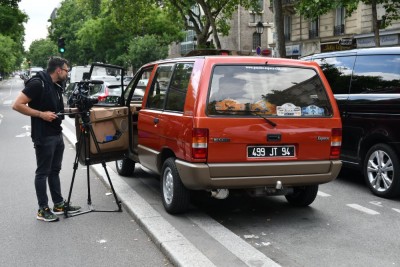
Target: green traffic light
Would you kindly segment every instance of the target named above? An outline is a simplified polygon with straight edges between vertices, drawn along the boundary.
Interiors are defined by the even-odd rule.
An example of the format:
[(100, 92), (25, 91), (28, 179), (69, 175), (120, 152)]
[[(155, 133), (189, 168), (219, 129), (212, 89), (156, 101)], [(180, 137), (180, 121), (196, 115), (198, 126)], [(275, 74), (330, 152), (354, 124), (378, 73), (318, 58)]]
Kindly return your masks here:
[(64, 53), (65, 52), (65, 48), (60, 47), (59, 50), (60, 53)]

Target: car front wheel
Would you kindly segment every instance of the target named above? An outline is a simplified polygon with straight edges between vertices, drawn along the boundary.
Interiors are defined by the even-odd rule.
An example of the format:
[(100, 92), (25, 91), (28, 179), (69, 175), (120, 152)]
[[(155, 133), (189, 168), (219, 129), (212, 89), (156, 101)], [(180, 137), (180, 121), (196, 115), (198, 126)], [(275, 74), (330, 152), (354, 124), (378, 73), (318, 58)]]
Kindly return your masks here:
[(135, 167), (135, 162), (127, 158), (124, 158), (124, 159), (116, 161), (116, 169), (118, 173), (119, 174), (123, 176), (129, 176), (133, 174)]
[(162, 201), (165, 208), (168, 213), (173, 214), (183, 213), (188, 209), (190, 198), (189, 190), (185, 187), (181, 181), (179, 174), (176, 167), (174, 158), (169, 158), (164, 162), (162, 170), (160, 182), (162, 197)]
[(396, 196), (400, 194), (400, 169), (399, 160), (397, 155), (391, 147), (385, 144), (378, 144), (371, 147), (369, 151), (367, 152), (363, 167), (364, 169), (364, 175), (366, 182), (370, 189), (375, 195), (386, 198), (391, 198)]
[(318, 185), (312, 185), (308, 186), (294, 187), (294, 192), (291, 194), (285, 195), (285, 197), (290, 204), (295, 206), (302, 207), (309, 206), (315, 199), (317, 195), (318, 191)]

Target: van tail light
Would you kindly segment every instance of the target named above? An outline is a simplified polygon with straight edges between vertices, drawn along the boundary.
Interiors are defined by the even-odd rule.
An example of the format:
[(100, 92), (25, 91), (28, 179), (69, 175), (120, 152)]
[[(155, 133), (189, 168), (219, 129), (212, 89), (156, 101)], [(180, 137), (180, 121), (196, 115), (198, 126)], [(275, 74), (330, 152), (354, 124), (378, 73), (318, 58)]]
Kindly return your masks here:
[(192, 138), (192, 157), (195, 159), (205, 159), (207, 158), (208, 148), (208, 129), (206, 128), (195, 128), (193, 129)]
[(332, 131), (331, 145), (330, 154), (330, 158), (333, 159), (339, 159), (341, 150), (342, 136), (342, 129), (340, 128), (333, 128)]

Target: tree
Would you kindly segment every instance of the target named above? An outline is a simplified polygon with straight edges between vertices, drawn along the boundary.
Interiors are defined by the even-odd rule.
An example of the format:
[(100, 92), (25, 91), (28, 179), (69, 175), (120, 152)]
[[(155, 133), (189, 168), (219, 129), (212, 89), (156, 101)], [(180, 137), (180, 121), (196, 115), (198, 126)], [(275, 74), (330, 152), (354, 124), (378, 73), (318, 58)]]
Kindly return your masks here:
[(17, 58), (15, 52), (16, 44), (10, 37), (6, 36), (4, 36), (0, 34), (0, 73), (8, 73), (14, 70), (15, 66), (16, 66)]
[[(384, 28), (390, 25), (392, 21), (400, 19), (400, 0), (338, 0), (334, 1), (330, 0), (321, 0), (317, 1), (313, 0), (300, 0), (297, 5), (297, 9), (301, 15), (309, 19), (315, 19), (324, 14), (335, 8), (341, 7), (345, 7), (347, 12), (346, 16), (350, 16), (357, 8), (359, 3), (362, 2), (366, 4), (371, 5), (372, 17), (372, 28), (374, 33), (375, 41), (375, 46), (380, 46), (379, 27)], [(379, 24), (377, 17), (377, 4), (382, 4), (385, 9), (386, 13), (383, 23)]]
[[(216, 48), (221, 48), (218, 33), (228, 36), (230, 28), (229, 23), (234, 11), (240, 6), (247, 8), (251, 8), (254, 10), (259, 10), (259, 0), (223, 0), (217, 1), (213, 0), (172, 0), (158, 1), (138, 0), (134, 1), (130, 0), (112, 0), (113, 11), (121, 24), (130, 27), (132, 33), (141, 35), (142, 28), (147, 28), (147, 24), (152, 21), (152, 16), (147, 16), (152, 6), (159, 6), (164, 13), (168, 13), (169, 25), (173, 25), (183, 30), (193, 30), (196, 34), (197, 42), (199, 47), (206, 47), (208, 40), (212, 35)], [(152, 34), (154, 33), (146, 29), (146, 33)]]
[(180, 16), (186, 29), (195, 30), (198, 47), (206, 47), (209, 38), (212, 34), (216, 48), (220, 49), (221, 46), (218, 33), (220, 33), (224, 36), (228, 35), (230, 30), (229, 22), (232, 17), (234, 11), (238, 9), (239, 5), (245, 8), (257, 11), (260, 9), (258, 0), (222, 0), (218, 1), (204, 0), (188, 0), (184, 1), (180, 0), (166, 0), (168, 1), (163, 1), (170, 10)]
[(4, 51), (12, 47), (13, 50), (10, 52), (8, 62), (5, 66), (0, 64), (2, 71), (9, 68), (9, 63), (13, 62), (14, 65), (9, 71), (18, 67), (23, 60), (24, 46), (23, 48), (24, 36), (24, 28), (23, 23), (27, 21), (27, 15), (18, 9), (18, 4), (21, 0), (0, 0), (0, 36), (10, 38), (14, 44), (10, 44), (9, 40), (5, 41), (2, 37), (2, 44), (7, 45), (3, 47), (0, 44), (0, 50)]
[(285, 58), (286, 56), (286, 49), (284, 33), (284, 26), (283, 15), (282, 4), (282, 0), (273, 0), (274, 15), (274, 19), (276, 36), (276, 49), (277, 55), (275, 56)]
[(138, 37), (134, 39), (130, 42), (128, 52), (126, 55), (125, 60), (135, 69), (136, 69), (149, 62), (161, 59), (166, 58), (168, 54), (168, 46), (160, 46), (160, 40), (154, 35), (146, 35), (144, 36)]
[(58, 55), (58, 51), (57, 47), (52, 40), (48, 39), (40, 39), (32, 42), (29, 48), (29, 52), (27, 54), (27, 59), (31, 62), (31, 66), (35, 66), (42, 67), (45, 69), (47, 67), (47, 63), (50, 57), (56, 55)]

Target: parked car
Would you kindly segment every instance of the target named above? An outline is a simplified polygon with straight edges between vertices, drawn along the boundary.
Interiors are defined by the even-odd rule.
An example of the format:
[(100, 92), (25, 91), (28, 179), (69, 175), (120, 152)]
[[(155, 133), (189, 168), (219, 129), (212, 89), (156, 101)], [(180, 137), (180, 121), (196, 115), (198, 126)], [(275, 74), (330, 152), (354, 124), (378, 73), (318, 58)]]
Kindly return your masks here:
[(94, 97), (98, 99), (100, 103), (101, 102), (104, 102), (107, 97), (110, 96), (121, 96), (123, 89), (121, 86), (121, 82), (120, 81), (110, 82), (105, 81), (103, 84), (96, 84), (92, 86), (89, 93), (90, 97)]
[(400, 130), (398, 126), (400, 121), (400, 46), (391, 48), (380, 48), (362, 49), (319, 54), (303, 58), (305, 60), (313, 60), (320, 64), (331, 86), (340, 110), (343, 124), (343, 140), (341, 158), (346, 166), (355, 167), (363, 173), (366, 183), (375, 195), (388, 198), (400, 195)]
[[(115, 160), (118, 174), (131, 176), (137, 163), (160, 175), (160, 185), (163, 204), (166, 210), (173, 214), (187, 211), (190, 193), (195, 190), (207, 191), (216, 198), (226, 198), (231, 190), (242, 189), (253, 196), (284, 195), (288, 202), (296, 206), (308, 206), (315, 200), (319, 185), (334, 180), (340, 171), (342, 163), (339, 159), (341, 143), (341, 121), (339, 112), (331, 90), (318, 64), (296, 60), (255, 57), (223, 56), (199, 56), (159, 61), (147, 64), (141, 68), (121, 96), (126, 102), (109, 106), (94, 105), (90, 113), (90, 120), (101, 152), (97, 151), (92, 139), (90, 145), (90, 162), (110, 161)], [(142, 100), (133, 98), (138, 89), (145, 93)], [(77, 122), (77, 137), (81, 133)]]

